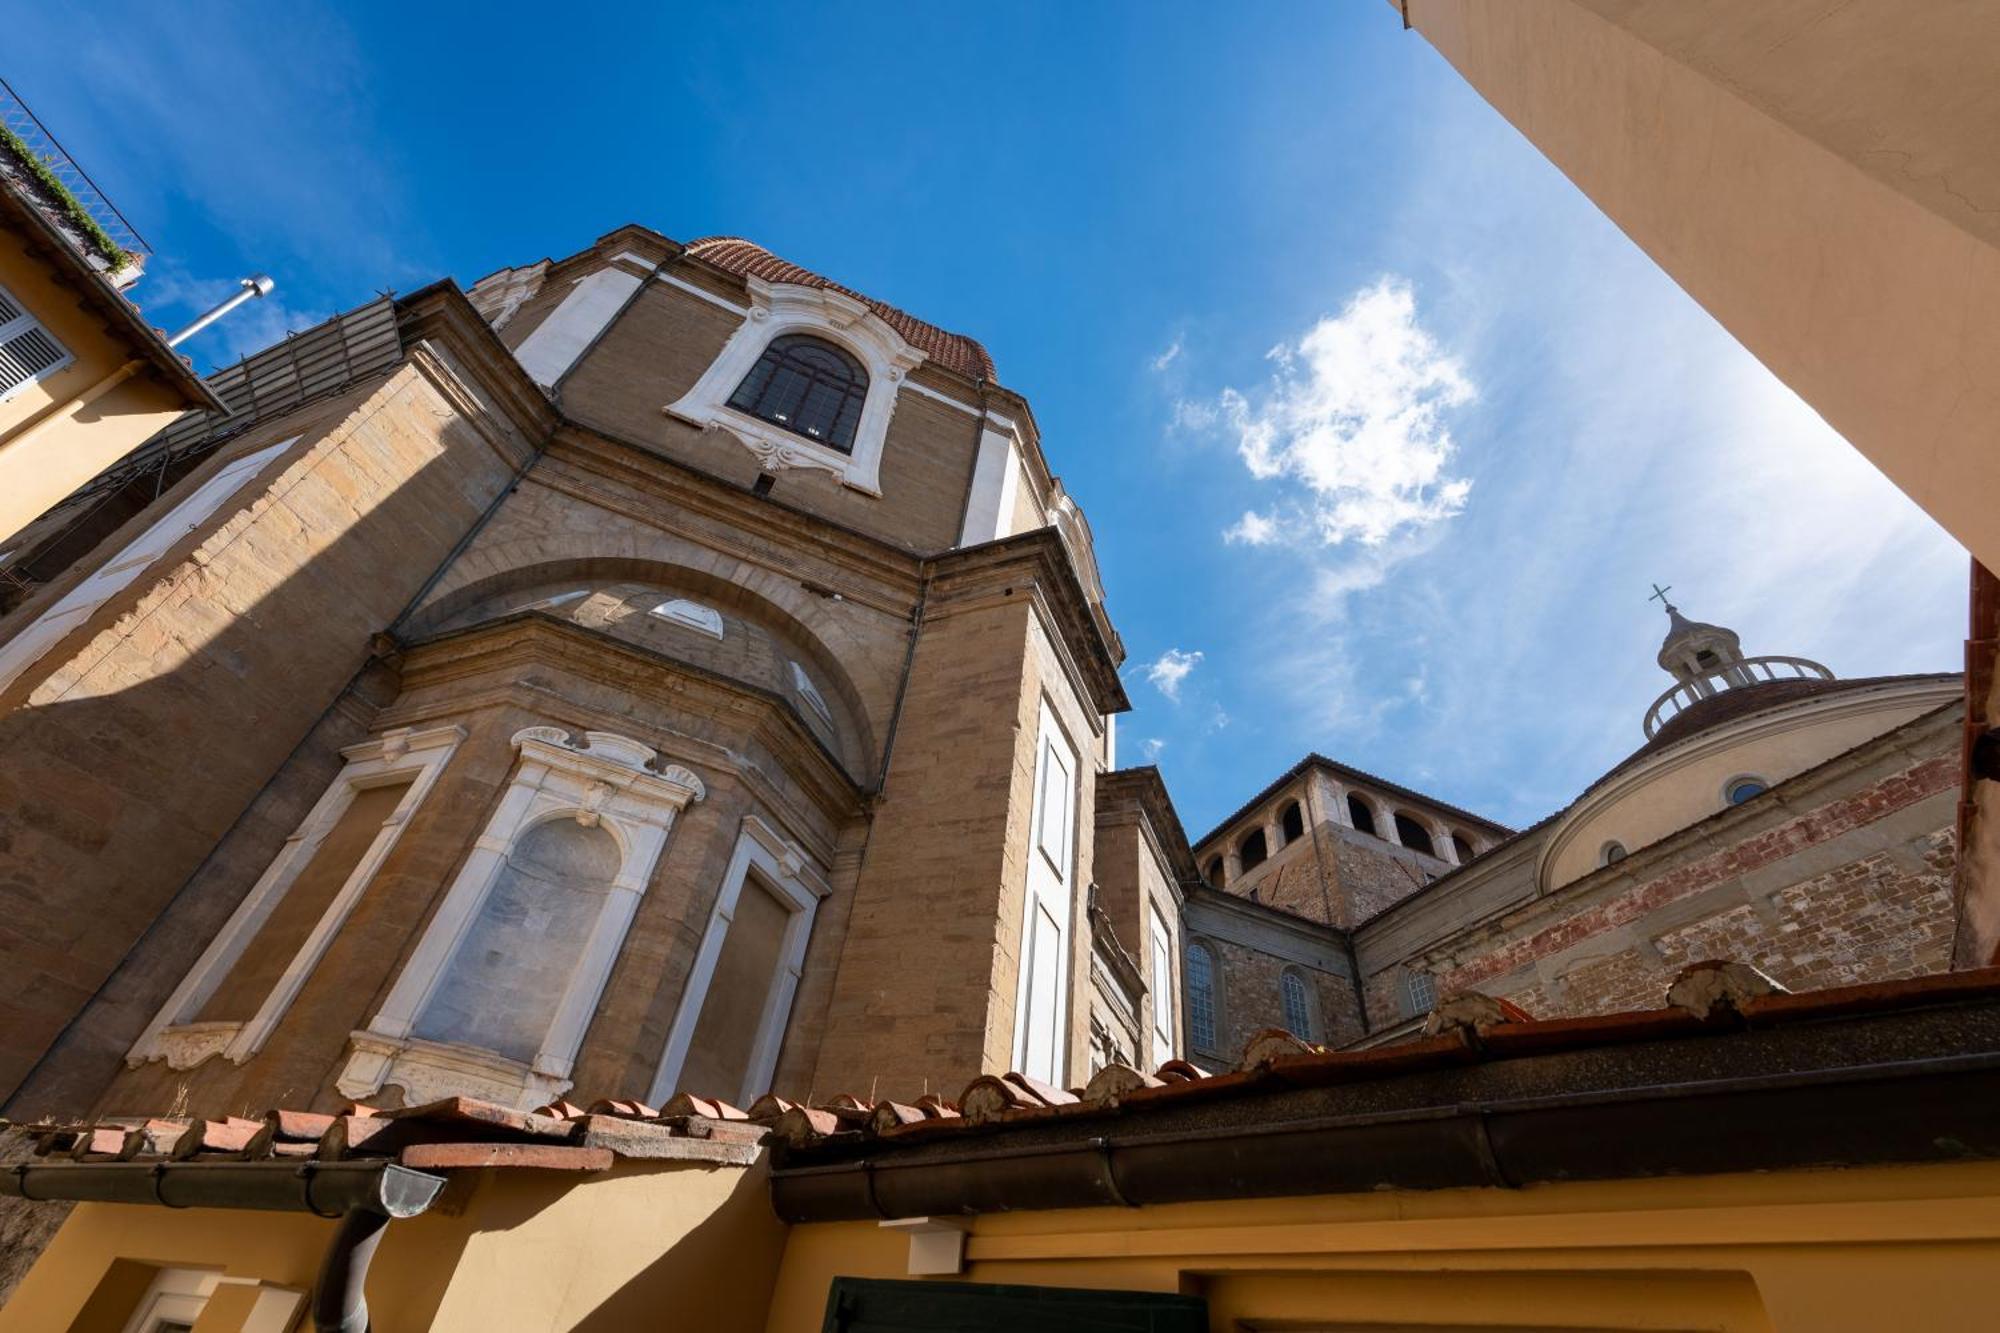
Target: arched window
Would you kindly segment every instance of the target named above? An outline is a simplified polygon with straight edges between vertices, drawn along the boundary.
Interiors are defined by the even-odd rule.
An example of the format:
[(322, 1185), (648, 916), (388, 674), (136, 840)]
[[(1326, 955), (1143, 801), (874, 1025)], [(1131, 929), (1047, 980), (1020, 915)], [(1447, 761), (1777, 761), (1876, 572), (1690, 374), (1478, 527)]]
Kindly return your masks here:
[(1224, 876), (1224, 862), (1222, 857), (1218, 855), (1211, 858), (1206, 867), (1206, 879), (1212, 886), (1221, 886)]
[(1287, 845), (1304, 836), (1304, 823), (1302, 810), (1298, 801), (1291, 801), (1284, 808), (1281, 815), (1281, 832)]
[(1350, 794), (1347, 799), (1350, 822), (1357, 831), (1372, 835), (1376, 834), (1376, 829), (1372, 811), (1368, 805), (1359, 795)]
[(773, 339), (727, 402), (729, 407), (757, 417), (843, 453), (851, 453), (869, 379), (861, 364), (846, 352), (824, 340), (804, 334), (788, 334)]
[(1430, 834), (1418, 821), (1406, 814), (1399, 812), (1393, 817), (1399, 841), (1407, 848), (1425, 855), (1435, 856), (1436, 852)]
[(1260, 828), (1244, 839), (1239, 848), (1239, 856), (1241, 867), (1245, 872), (1268, 859), (1269, 853), (1264, 832)]
[(1184, 984), (1186, 989), (1189, 1041), (1196, 1049), (1213, 1051), (1217, 1044), (1216, 967), (1213, 955), (1205, 944), (1191, 941), (1187, 948), (1184, 969)]
[(1407, 1017), (1427, 1016), (1436, 1006), (1435, 980), (1429, 973), (1408, 970), (1404, 974), (1404, 987)]
[(1599, 856), (1599, 866), (1612, 865), (1627, 858), (1628, 852), (1623, 844), (1615, 840), (1610, 840), (1603, 844)]
[(1462, 864), (1471, 861), (1476, 854), (1471, 842), (1463, 833), (1453, 832), (1451, 836), (1451, 841), (1458, 860)]
[(1281, 974), (1281, 995), (1284, 1021), (1287, 1029), (1297, 1036), (1308, 1041), (1314, 1040), (1310, 1001), (1305, 979), (1295, 970), (1288, 969)]

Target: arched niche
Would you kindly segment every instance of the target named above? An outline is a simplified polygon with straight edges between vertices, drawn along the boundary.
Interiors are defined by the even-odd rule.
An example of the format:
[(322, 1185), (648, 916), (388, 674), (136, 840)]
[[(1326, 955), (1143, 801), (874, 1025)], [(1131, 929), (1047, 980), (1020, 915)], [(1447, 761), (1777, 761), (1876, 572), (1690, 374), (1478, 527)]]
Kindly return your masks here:
[[(528, 563), (466, 583), (423, 607), (402, 632), (410, 640), (470, 628), (528, 610), (613, 633), (613, 637), (740, 679), (795, 706), (808, 730), (818, 734), (853, 776), (868, 775), (878, 752), (876, 722), (843, 660), (812, 621), (830, 617), (825, 600), (800, 589), (796, 605), (783, 605), (753, 588), (702, 569), (667, 562), (620, 557), (588, 557)], [(731, 619), (761, 630), (773, 639), (772, 669), (748, 678), (719, 666), (722, 661), (740, 662), (726, 630)], [(661, 603), (685, 599), (715, 611), (725, 623), (720, 639), (646, 614)], [(796, 662), (805, 670), (821, 699), (829, 704), (826, 728), (800, 695), (789, 663)], [(604, 624), (603, 593), (611, 589), (633, 623), (629, 634)], [(715, 653), (716, 643), (731, 651), (726, 660)]]

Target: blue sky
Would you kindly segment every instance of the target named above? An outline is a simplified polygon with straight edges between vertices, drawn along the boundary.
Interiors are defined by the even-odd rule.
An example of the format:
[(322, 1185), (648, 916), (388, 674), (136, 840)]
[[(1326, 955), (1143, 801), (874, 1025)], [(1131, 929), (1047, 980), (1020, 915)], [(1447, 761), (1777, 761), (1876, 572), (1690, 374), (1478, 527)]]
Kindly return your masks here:
[(280, 292), (187, 349), (223, 361), (374, 294), (574, 251), (627, 220), (682, 238), (732, 232), (989, 345), (1003, 381), (1032, 400), (1051, 462), (1091, 517), (1136, 710), (1119, 721), (1123, 762), (1155, 757), (1196, 835), (1311, 748), (1518, 825), (1553, 811), (1639, 742), (1642, 711), (1668, 681), (1651, 660), (1665, 621), (1646, 593), (1657, 578), (1689, 615), (1735, 626), (1749, 650), (1811, 655), (1843, 675), (1956, 669), (1964, 621), (1964, 554), (1742, 350), (1379, 3), (1206, 6), (746, 6), (577, 9), (573, 21), (544, 6), (101, 3), (15, 12), (6, 75), (160, 252), (139, 294), (158, 323), (173, 326), (257, 268), (276, 276)]

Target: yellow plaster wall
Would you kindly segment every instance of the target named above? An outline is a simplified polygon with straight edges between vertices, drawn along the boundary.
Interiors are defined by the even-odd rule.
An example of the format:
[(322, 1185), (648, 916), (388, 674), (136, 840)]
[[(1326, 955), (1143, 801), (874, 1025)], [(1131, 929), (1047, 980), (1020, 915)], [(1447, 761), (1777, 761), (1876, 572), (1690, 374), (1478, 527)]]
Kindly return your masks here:
[(112, 462), (158, 431), (189, 405), (178, 390), (143, 369), (79, 410), (57, 416), (47, 427), (13, 438), (50, 408), (85, 392), (141, 353), (108, 333), (100, 319), (82, 305), (76, 292), (55, 282), (45, 261), (29, 256), (16, 233), (0, 230), (0, 284), (75, 357), (70, 365), (0, 401), (0, 543)]
[[(995, 1215), (969, 1219), (965, 1281), (1190, 1292), (1210, 1300), (1211, 1328), (1494, 1330), (1727, 1330), (1731, 1333), (1872, 1333), (1891, 1328), (1965, 1329), (1995, 1326), (1986, 1277), (2000, 1260), (2000, 1164), (1538, 1186), (1519, 1190), (1459, 1190)], [(767, 1329), (772, 1333), (817, 1330), (834, 1276), (904, 1278), (908, 1242), (871, 1222), (800, 1225), (791, 1230)]]
[[(691, 1163), (628, 1164), (599, 1175), (513, 1169), (460, 1174), (426, 1215), (389, 1224), (366, 1285), (375, 1333), (491, 1333), (611, 1333), (640, 1328), (697, 1328), (724, 1333), (761, 1328), (783, 1241), (783, 1228), (771, 1212), (763, 1169)], [(117, 1333), (145, 1287), (132, 1268), (198, 1268), (310, 1291), (334, 1223), (304, 1214), (91, 1204), (79, 1206), (0, 1314), (0, 1333)]]

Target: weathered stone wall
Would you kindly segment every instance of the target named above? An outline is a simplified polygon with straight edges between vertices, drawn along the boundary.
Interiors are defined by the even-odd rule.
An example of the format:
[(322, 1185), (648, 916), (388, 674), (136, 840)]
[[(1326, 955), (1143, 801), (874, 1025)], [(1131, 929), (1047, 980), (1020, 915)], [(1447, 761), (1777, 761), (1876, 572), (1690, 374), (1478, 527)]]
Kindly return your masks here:
[(1442, 862), (1392, 845), (1370, 835), (1342, 826), (1323, 826), (1334, 852), (1336, 875), (1345, 919), (1340, 924), (1355, 927), (1427, 886), (1450, 868)]
[[(618, 438), (640, 442), (677, 461), (748, 489), (762, 470), (757, 457), (724, 430), (703, 431), (663, 412), (694, 385), (742, 322), (742, 318), (675, 287), (653, 281), (577, 365), (562, 386), (565, 414)], [(777, 474), (770, 494), (775, 498), (911, 551), (934, 552), (948, 549), (957, 543), (978, 441), (974, 403), (961, 411), (904, 387), (899, 393), (882, 455), (879, 497), (863, 494), (816, 470), (791, 468)]]
[[(407, 363), (387, 378), (286, 423), (260, 426), (226, 457), (302, 432), (306, 438), (56, 647), (10, 691), (0, 729), (0, 914), (9, 923), (0, 993), (0, 1087), (12, 1092), (147, 931), (369, 658), (371, 634), (393, 620), (528, 456), (528, 446), (498, 417), (473, 424), (460, 391), (445, 392), (419, 363)], [(54, 1071), (34, 1112), (84, 1110), (70, 1100), (83, 1084)], [(159, 516), (151, 510), (112, 538), (72, 576), (80, 576)], [(94, 1068), (117, 1051), (81, 1031), (69, 1054)], [(65, 580), (14, 613), (22, 625), (67, 588)]]
[(1202, 935), (1201, 940), (1215, 951), (1220, 981), (1217, 1018), (1218, 1040), (1213, 1052), (1196, 1051), (1197, 1056), (1212, 1055), (1219, 1067), (1234, 1067), (1250, 1038), (1264, 1029), (1288, 1029), (1281, 994), (1281, 976), (1290, 967), (1308, 981), (1319, 1026), (1310, 1039), (1326, 1044), (1341, 1046), (1362, 1034), (1358, 1002), (1349, 976), (1316, 969), (1239, 943)]
[[(1541, 898), (1512, 895), (1523, 905), (1472, 921), (1402, 961), (1436, 976), (1439, 995), (1470, 988), (1513, 999), (1537, 1016), (1554, 1017), (1658, 1006), (1674, 973), (1693, 960), (1731, 958), (1753, 963), (1793, 990), (1909, 977), (1949, 967), (1953, 923), (1954, 809), (1958, 772), (1951, 718), (1932, 715), (1855, 752)], [(1400, 967), (1376, 967), (1368, 983), (1370, 1014), (1377, 1027), (1401, 1020)]]
[[(794, 773), (798, 761), (771, 749), (770, 738), (797, 724), (770, 704), (762, 721), (741, 697), (717, 682), (679, 678), (670, 664), (639, 661), (611, 644), (593, 648), (580, 631), (557, 631), (509, 622), (411, 654), (405, 691), (370, 727), (458, 725), (467, 734), (262, 1049), (240, 1066), (219, 1058), (182, 1072), (156, 1062), (119, 1076), (99, 1110), (135, 1114), (170, 1106), (210, 1115), (239, 1114), (279, 1103), (328, 1109), (344, 1100), (335, 1086), (351, 1030), (366, 1026), (414, 951), (516, 768), (512, 735), (528, 725), (616, 731), (652, 746), (700, 775), (708, 794), (680, 815), (648, 884), (579, 1052), (573, 1078), (583, 1096), (642, 1094), (654, 1075), (746, 815), (756, 816), (836, 862), (829, 851), (859, 807), (829, 810)], [(227, 840), (202, 873), (218, 885), (203, 897), (235, 905), (316, 791), (287, 779), (260, 800), (255, 833)], [(807, 971), (832, 968), (841, 940), (840, 923), (821, 920), (806, 962)], [(142, 951), (142, 966), (171, 951), (176, 982), (206, 940), (196, 939), (169, 950), (163, 941)], [(561, 986), (572, 958), (551, 957), (552, 974), (519, 976), (522, 988)], [(781, 1059), (780, 1077), (809, 1075), (810, 1050)], [(734, 1098), (735, 1088), (698, 1091)]]
[(997, 936), (1010, 912), (1016, 936), (1026, 870), (1028, 803), (1035, 733), (1025, 677), (1030, 607), (1024, 599), (927, 618), (918, 637), (888, 772), (866, 848), (814, 1083), (822, 1091), (868, 1092), (854, 1082), (879, 1076), (886, 1095), (954, 1088), (986, 1067), (989, 1015), (997, 1005), (1013, 1006), (1011, 955), (1004, 995), (996, 979)]

